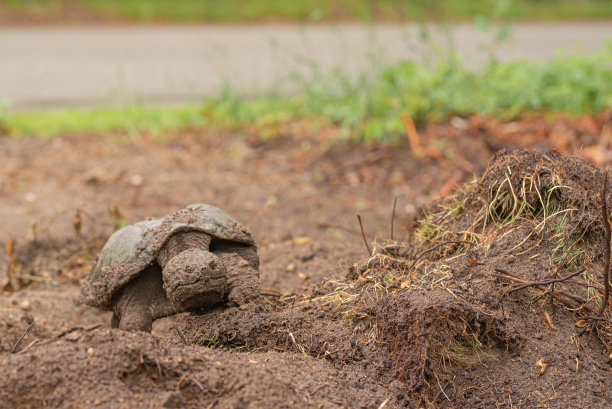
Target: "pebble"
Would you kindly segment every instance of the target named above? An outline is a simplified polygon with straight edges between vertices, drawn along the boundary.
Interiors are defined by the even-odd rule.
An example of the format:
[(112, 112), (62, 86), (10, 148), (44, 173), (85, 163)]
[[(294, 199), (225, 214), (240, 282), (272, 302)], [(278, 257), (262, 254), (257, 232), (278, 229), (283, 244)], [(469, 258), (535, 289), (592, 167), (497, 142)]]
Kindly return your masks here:
[(27, 311), (29, 311), (31, 307), (30, 301), (28, 300), (23, 300), (19, 303), (19, 307), (24, 310)]
[(142, 185), (144, 179), (142, 175), (138, 174), (134, 174), (130, 179), (130, 183), (134, 186), (138, 186)]

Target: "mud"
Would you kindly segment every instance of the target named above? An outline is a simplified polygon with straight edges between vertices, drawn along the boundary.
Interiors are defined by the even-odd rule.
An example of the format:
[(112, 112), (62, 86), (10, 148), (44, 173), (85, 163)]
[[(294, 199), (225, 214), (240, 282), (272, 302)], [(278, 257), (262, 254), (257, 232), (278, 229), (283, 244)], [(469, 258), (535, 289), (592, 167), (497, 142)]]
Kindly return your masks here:
[[(128, 407), (132, 405), (150, 407), (238, 407), (269, 408), (318, 407), (322, 404), (331, 407), (375, 408), (384, 401), (383, 389), (372, 385), (360, 369), (340, 375), (330, 363), (310, 357), (295, 355), (243, 353), (211, 349), (167, 348), (154, 336), (140, 332), (133, 333), (99, 328), (91, 330), (75, 330), (42, 344), (33, 346), (26, 352), (6, 357), (0, 361), (0, 398), (4, 407)], [(23, 377), (24, 371), (29, 371), (33, 364), (37, 366), (40, 378)], [(77, 390), (73, 389), (75, 384), (81, 385)], [(315, 372), (316, 377), (306, 375)]]
[[(577, 157), (531, 151), (505, 152), (486, 164), (491, 154), (509, 145), (501, 124), (481, 123), (474, 117), (468, 129), (432, 124), (422, 134), (434, 132), (455, 155), (437, 155), (433, 145), (418, 156), (413, 149), (375, 146), (324, 145), (325, 138), (298, 126), (280, 138), (265, 141), (255, 138), (212, 138), (203, 131), (184, 132), (169, 143), (144, 139), (119, 146), (117, 140), (76, 136), (49, 141), (3, 138), (1, 215), (6, 222), (0, 233), (14, 248), (0, 256), (5, 292), (0, 297), (0, 407), (332, 407), (385, 408), (416, 407), (607, 407), (611, 404), (608, 324), (601, 322), (583, 332), (585, 316), (593, 313), (601, 296), (602, 244), (598, 197), (602, 173)], [(181, 314), (156, 321), (150, 335), (109, 328), (110, 314), (76, 304), (79, 281), (87, 276), (103, 243), (117, 224), (162, 216), (195, 201), (218, 204), (249, 226), (259, 246), (262, 295), (259, 302), (197, 314)], [(563, 276), (583, 268), (583, 273), (561, 283), (510, 290), (523, 282)], [(373, 256), (366, 253), (355, 215), (363, 216), (368, 242), (378, 237)], [(591, 128), (568, 127), (567, 141), (579, 141)], [(399, 203), (395, 219), (395, 241), (389, 240), (392, 202), (397, 194)], [(541, 134), (531, 142), (550, 147), (558, 143)], [(607, 122), (594, 119), (595, 133)], [(88, 157), (87, 167), (77, 158)], [(469, 183), (471, 171), (479, 175)]]

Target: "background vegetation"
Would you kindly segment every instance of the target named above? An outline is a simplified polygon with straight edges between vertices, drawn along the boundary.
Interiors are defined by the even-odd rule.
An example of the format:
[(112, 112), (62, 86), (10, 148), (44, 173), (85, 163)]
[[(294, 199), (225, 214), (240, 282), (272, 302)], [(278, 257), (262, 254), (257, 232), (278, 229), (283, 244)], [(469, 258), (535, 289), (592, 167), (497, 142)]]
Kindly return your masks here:
[[(303, 21), (374, 20), (470, 19), (477, 14), (488, 14), (492, 7), (505, 7), (506, 0), (368, 0), (296, 0), (288, 1), (266, 0), (76, 0), (3, 0), (0, 4), (11, 9), (19, 9), (39, 13), (52, 13), (62, 9), (78, 7), (88, 9), (114, 17), (138, 21), (174, 21), (178, 22), (215, 21), (220, 22), (298, 20)], [(514, 0), (512, 7), (507, 12), (507, 17), (514, 19), (574, 19), (578, 18), (603, 19), (612, 18), (612, 2), (605, 0)]]
[(367, 74), (352, 79), (338, 70), (327, 73), (316, 70), (300, 80), (300, 90), (290, 96), (272, 93), (248, 99), (230, 88), (223, 89), (219, 94), (196, 105), (156, 107), (132, 106), (126, 108), (70, 109), (0, 114), (0, 123), (7, 132), (14, 135), (51, 136), (65, 132), (118, 131), (130, 133), (145, 131), (162, 132), (190, 126), (254, 126), (273, 134), (278, 124), (298, 118), (314, 118), (319, 124), (340, 126), (340, 136), (358, 141), (378, 140), (391, 143), (399, 139), (405, 132), (405, 121), (408, 116), (417, 123), (428, 121), (443, 121), (452, 116), (479, 113), (507, 120), (535, 111), (547, 113), (563, 112), (575, 115), (596, 113), (612, 107), (612, 42), (593, 52), (577, 55), (561, 52), (548, 61), (537, 62), (521, 59), (505, 62), (492, 59), (479, 69), (469, 69), (459, 56), (453, 54), (428, 63), (402, 62), (374, 76)]
[[(200, 104), (150, 107), (138, 105), (125, 107), (90, 109), (62, 109), (17, 113), (0, 106), (0, 131), (17, 136), (52, 136), (63, 133), (116, 131), (129, 134), (148, 132), (157, 134), (192, 126), (235, 127), (254, 126), (262, 136), (278, 134), (279, 125), (295, 119), (310, 118), (316, 125), (337, 127), (342, 138), (363, 142), (375, 140), (392, 143), (403, 138), (406, 122), (444, 121), (451, 117), (480, 113), (509, 121), (534, 111), (546, 114), (563, 113), (577, 115), (597, 113), (612, 107), (612, 42), (588, 54), (572, 54), (565, 51), (542, 63), (521, 59), (502, 63), (494, 58), (478, 68), (472, 68), (453, 50), (443, 51), (421, 63), (406, 61), (382, 70), (378, 67), (355, 78), (338, 68), (325, 71), (315, 63), (305, 60), (303, 71), (293, 77), (291, 95), (272, 92), (248, 98), (229, 86)], [(612, 1), (596, 0), (441, 0), (437, 1), (361, 0), (306, 0), (283, 2), (268, 0), (147, 0), (0, 0), (0, 7), (45, 11), (77, 5), (121, 17), (141, 21), (231, 21), (288, 19), (292, 20), (395, 19), (420, 21), (470, 19), (483, 29), (489, 30), (494, 44), (504, 41), (511, 31), (508, 21), (523, 18), (543, 18), (550, 19), (571, 17), (612, 18)], [(422, 42), (433, 50), (427, 27), (423, 23)]]

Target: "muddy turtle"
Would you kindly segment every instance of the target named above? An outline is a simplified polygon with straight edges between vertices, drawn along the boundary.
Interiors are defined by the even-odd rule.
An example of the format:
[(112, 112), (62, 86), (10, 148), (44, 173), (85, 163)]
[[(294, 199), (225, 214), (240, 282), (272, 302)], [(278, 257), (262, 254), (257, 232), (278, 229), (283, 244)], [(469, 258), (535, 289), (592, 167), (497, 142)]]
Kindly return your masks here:
[(113, 311), (112, 326), (127, 330), (140, 330), (150, 332), (153, 320), (180, 312), (206, 308), (222, 302), (232, 305), (241, 305), (257, 299), (260, 293), (258, 268), (259, 262), (254, 241), (249, 231), (224, 211), (214, 206), (203, 204), (194, 204), (171, 215), (126, 226), (111, 235), (101, 252), (97, 263), (81, 286), (81, 301), (89, 305)]

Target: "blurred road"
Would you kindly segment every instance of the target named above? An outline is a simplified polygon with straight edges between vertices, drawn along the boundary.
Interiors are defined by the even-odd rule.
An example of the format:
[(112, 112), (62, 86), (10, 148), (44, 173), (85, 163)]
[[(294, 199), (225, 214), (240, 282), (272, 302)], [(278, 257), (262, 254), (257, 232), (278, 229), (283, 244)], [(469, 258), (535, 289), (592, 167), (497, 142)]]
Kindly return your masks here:
[[(354, 24), (320, 25), (267, 25), (110, 26), (90, 27), (0, 27), (0, 99), (9, 102), (14, 109), (29, 109), (52, 106), (97, 105), (137, 102), (157, 103), (190, 102), (215, 93), (225, 84), (254, 94), (274, 87), (287, 92), (306, 71), (338, 66), (352, 74), (383, 67), (402, 59), (423, 59), (435, 52), (435, 47), (423, 45), (416, 25), (388, 25), (370, 26)], [(579, 52), (596, 48), (612, 37), (612, 24), (608, 22), (571, 22), (567, 23), (522, 23), (513, 25), (512, 38), (499, 47), (492, 47), (492, 34), (482, 32), (468, 25), (456, 25), (447, 30), (433, 29), (435, 43), (453, 47), (467, 56), (469, 65), (476, 66), (492, 52), (502, 59), (524, 56), (536, 60), (551, 57), (557, 48), (579, 46)]]

